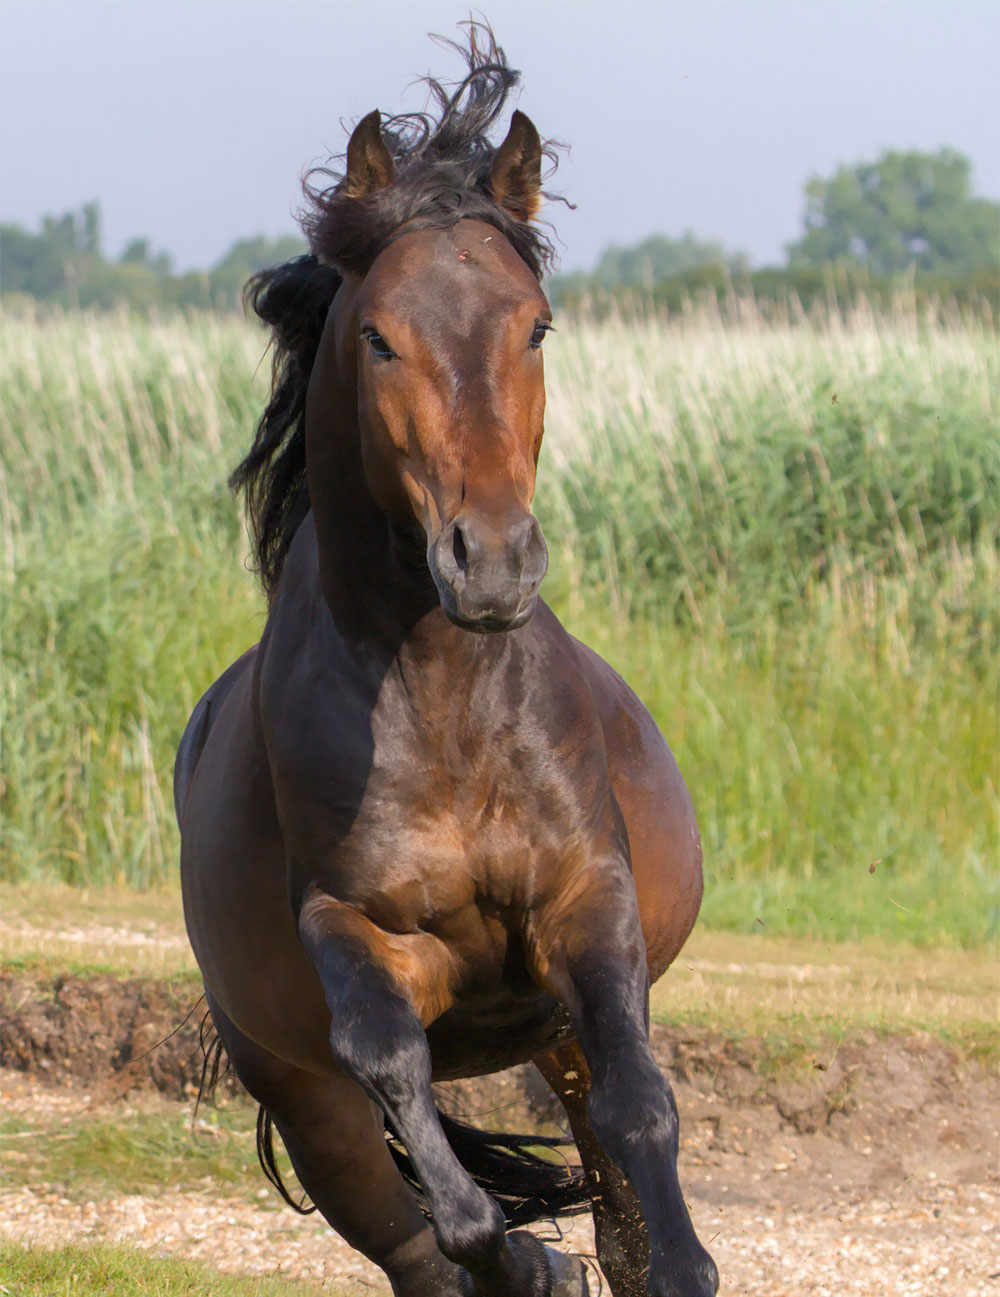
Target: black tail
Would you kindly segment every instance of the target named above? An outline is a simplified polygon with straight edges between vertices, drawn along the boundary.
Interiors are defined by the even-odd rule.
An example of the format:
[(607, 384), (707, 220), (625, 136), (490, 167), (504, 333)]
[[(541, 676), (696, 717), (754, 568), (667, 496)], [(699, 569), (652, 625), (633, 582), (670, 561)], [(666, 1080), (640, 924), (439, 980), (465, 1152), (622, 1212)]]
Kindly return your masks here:
[[(202, 1054), (202, 1064), (198, 1089), (192, 1117), (192, 1123), (196, 1119), (202, 1102), (213, 1102), (220, 1078), (229, 1071), (229, 1063), (223, 1043), (216, 1030), (209, 1010), (205, 1010), (199, 1029), (199, 1047)], [(201, 996), (198, 1003), (206, 997)]]
[[(497, 1202), (503, 1211), (508, 1227), (517, 1227), (563, 1215), (574, 1215), (590, 1210), (592, 1201), (587, 1181), (581, 1167), (567, 1163), (563, 1150), (575, 1146), (572, 1138), (506, 1134), (480, 1130), (439, 1112), (440, 1120), (449, 1143), (464, 1168), (474, 1181)], [(413, 1190), (425, 1214), (430, 1214), (411, 1158), (392, 1128), (387, 1124), (387, 1140), (397, 1167)]]
[[(515, 1135), (481, 1131), (439, 1112), (441, 1123), (452, 1149), (471, 1178), (500, 1205), (509, 1227), (520, 1227), (537, 1221), (589, 1211), (592, 1199), (583, 1169), (567, 1164), (562, 1151), (574, 1142), (569, 1138)], [(271, 1115), (261, 1105), (257, 1126), (257, 1152), (264, 1174), (289, 1206), (304, 1215), (316, 1210), (314, 1205), (306, 1206), (306, 1198), (296, 1202), (287, 1189), (275, 1161)], [(394, 1131), (387, 1124), (386, 1137), (396, 1165), (412, 1189), (426, 1215), (431, 1215), (412, 1160)], [(537, 1150), (545, 1150), (550, 1156), (542, 1156)]]
[[(439, 1111), (438, 1115), (451, 1148), (470, 1177), (501, 1206), (508, 1228), (522, 1227), (533, 1222), (590, 1211), (592, 1204), (591, 1193), (582, 1167), (567, 1162), (564, 1150), (575, 1147), (572, 1138), (482, 1131)], [(257, 1156), (265, 1176), (289, 1206), (304, 1216), (317, 1210), (304, 1194), (298, 1201), (287, 1189), (275, 1156), (273, 1119), (264, 1105), (259, 1105), (256, 1132)], [(212, 1025), (210, 1013), (206, 1013), (201, 1026), (201, 1046), (204, 1059), (197, 1103), (213, 1095), (218, 1079), (228, 1064), (223, 1045)], [(431, 1214), (411, 1157), (388, 1120), (385, 1137), (396, 1166), (412, 1189), (424, 1213)]]
[(258, 1111), (256, 1138), (258, 1160), (267, 1179), (277, 1190), (286, 1203), (301, 1215), (313, 1214), (317, 1209), (314, 1204), (306, 1205), (308, 1200), (305, 1193), (298, 1202), (290, 1194), (285, 1185), (275, 1159), (273, 1140), (273, 1123), (270, 1114), (262, 1104)]

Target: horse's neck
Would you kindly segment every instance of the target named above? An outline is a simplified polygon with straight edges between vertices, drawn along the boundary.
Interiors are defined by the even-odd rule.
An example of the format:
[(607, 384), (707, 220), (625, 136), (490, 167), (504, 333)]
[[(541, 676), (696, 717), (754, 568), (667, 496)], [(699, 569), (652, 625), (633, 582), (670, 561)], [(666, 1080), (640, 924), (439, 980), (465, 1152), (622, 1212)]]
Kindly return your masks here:
[(391, 522), (373, 500), (364, 475), (356, 428), (344, 416), (321, 451), (314, 453), (309, 478), (320, 585), (335, 623), (345, 638), (381, 642), (389, 646), (403, 638), (410, 627), (439, 602), (426, 561), (422, 530), (405, 528)]
[(332, 620), (332, 629), (360, 672), (382, 683), (387, 671), (418, 713), (428, 701), (429, 711), (440, 714), (443, 697), (456, 706), (476, 709), (508, 662), (514, 635), (481, 636), (455, 627), (445, 616), (425, 563), (416, 574), (405, 570), (421, 558), (383, 519), (378, 539), (366, 538), (372, 543), (358, 543), (359, 534), (345, 525), (346, 512), (320, 536), (320, 522), (314, 509), (305, 521), (289, 555), (275, 608), (282, 622), (294, 622), (293, 640), (304, 634), (327, 636), (326, 616), (298, 621), (294, 610), (324, 605)]

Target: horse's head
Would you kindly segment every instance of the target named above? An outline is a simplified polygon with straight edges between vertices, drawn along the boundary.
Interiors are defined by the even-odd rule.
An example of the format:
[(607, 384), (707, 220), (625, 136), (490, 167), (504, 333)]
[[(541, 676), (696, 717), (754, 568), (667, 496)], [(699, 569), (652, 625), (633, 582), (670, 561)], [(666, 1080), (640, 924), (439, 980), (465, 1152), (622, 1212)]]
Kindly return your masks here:
[[(427, 560), (445, 613), (460, 627), (481, 632), (508, 630), (524, 624), (533, 612), (547, 564), (547, 548), (531, 506), (543, 429), (544, 393), (542, 346), (552, 315), (537, 279), (498, 227), (485, 220), (462, 218), (451, 224), (416, 219), (402, 223), (363, 273), (348, 274), (334, 307), (340, 372), (355, 381), (364, 473), (373, 498), (383, 512), (405, 525), (416, 518), (425, 533)], [(524, 115), (516, 112), (507, 139), (495, 154), (488, 178), (493, 201), (524, 222), (530, 219), (540, 204), (542, 147), (536, 129)], [(394, 184), (393, 162), (374, 112), (357, 126), (350, 142), (343, 191), (360, 204)]]

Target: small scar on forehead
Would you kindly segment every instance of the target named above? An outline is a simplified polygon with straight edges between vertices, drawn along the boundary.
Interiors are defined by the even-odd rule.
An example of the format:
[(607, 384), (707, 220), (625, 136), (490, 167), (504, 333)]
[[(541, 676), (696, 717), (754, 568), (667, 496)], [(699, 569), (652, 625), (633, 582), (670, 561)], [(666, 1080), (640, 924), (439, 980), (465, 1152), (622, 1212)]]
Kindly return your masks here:
[(466, 261), (469, 257), (470, 254), (468, 249), (462, 249), (457, 254), (458, 260), (462, 262)]

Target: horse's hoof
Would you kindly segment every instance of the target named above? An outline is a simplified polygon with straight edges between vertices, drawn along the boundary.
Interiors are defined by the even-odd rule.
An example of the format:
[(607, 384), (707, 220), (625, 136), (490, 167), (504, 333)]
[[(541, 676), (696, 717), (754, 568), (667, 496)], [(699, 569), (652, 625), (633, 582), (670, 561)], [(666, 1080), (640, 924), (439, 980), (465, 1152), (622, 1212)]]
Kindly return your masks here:
[(569, 1256), (551, 1249), (546, 1248), (552, 1272), (551, 1297), (589, 1297), (590, 1291), (585, 1266), (578, 1257)]

